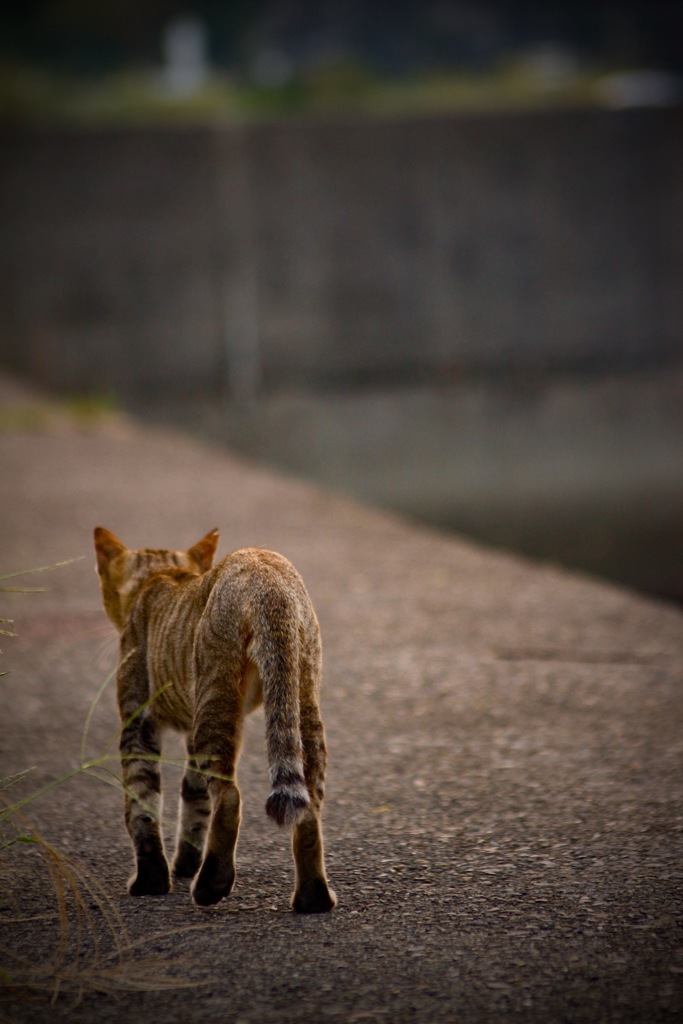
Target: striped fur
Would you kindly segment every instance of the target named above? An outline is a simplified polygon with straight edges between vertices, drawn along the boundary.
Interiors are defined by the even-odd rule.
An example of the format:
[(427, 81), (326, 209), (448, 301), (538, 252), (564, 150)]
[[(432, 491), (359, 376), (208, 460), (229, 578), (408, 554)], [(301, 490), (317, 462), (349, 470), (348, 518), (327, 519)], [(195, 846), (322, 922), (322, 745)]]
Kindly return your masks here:
[(271, 789), (265, 810), (278, 824), (292, 826), (296, 881), (292, 907), (299, 912), (330, 911), (337, 901), (326, 880), (320, 815), (324, 796), (326, 745), (319, 705), (322, 652), (318, 622), (305, 586), (293, 566), (283, 556), (257, 548), (232, 552), (211, 568), (219, 536), (214, 530), (186, 552), (128, 549), (110, 532), (98, 526), (93, 535), (105, 611), (120, 633), (121, 662), (117, 679), (126, 824), (135, 849), (136, 871), (128, 886), (132, 895), (156, 895), (168, 892), (172, 883), (160, 833), (161, 800), (159, 762), (162, 730), (170, 727), (186, 736), (188, 759), (182, 784), (173, 875), (193, 879), (192, 896), (197, 905), (212, 905), (231, 892), (235, 877), (235, 847), (239, 830), (241, 800), (235, 779), (244, 715), (260, 704), (264, 705)]

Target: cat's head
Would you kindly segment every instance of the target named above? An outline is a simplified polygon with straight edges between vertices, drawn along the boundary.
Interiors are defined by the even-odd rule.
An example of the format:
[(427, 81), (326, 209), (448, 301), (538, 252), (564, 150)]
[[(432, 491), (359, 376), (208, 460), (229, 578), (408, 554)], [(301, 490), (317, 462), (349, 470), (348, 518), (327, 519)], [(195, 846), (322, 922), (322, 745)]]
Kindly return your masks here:
[(97, 527), (94, 532), (94, 543), (105, 611), (117, 629), (122, 630), (125, 626), (130, 607), (141, 586), (147, 579), (168, 569), (181, 569), (199, 576), (210, 569), (219, 539), (219, 531), (213, 530), (185, 552), (152, 549), (130, 550), (115, 536), (104, 527)]

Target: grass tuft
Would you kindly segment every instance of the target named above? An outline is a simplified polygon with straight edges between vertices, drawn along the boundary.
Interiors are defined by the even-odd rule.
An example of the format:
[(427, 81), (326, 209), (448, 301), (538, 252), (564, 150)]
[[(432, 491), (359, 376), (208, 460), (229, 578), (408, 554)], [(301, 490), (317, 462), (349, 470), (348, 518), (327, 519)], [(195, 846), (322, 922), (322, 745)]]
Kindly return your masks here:
[[(16, 1000), (41, 1000), (53, 1006), (58, 1002), (70, 1009), (78, 1005), (87, 994), (98, 993), (113, 995), (127, 990), (156, 991), (196, 986), (205, 983), (193, 981), (182, 975), (189, 965), (184, 959), (144, 953), (145, 946), (152, 945), (162, 936), (174, 932), (156, 933), (132, 943), (115, 904), (95, 877), (49, 842), (22, 820), (24, 832), (0, 847), (3, 851), (13, 844), (27, 844), (37, 850), (49, 879), (54, 902), (50, 912), (26, 917), (2, 916), (2, 923), (21, 935), (21, 925), (34, 925), (42, 920), (57, 925), (53, 950), (44, 960), (38, 961), (17, 944), (0, 946), (0, 955), (7, 966), (0, 970), (0, 981), (7, 997)], [(16, 810), (12, 817), (17, 820)]]
[[(87, 749), (90, 725), (97, 705), (119, 666), (101, 684), (90, 706), (82, 730), (79, 765), (13, 801), (8, 791), (23, 783), (35, 768), (27, 768), (0, 779), (0, 866), (4, 875), (23, 874), (26, 858), (37, 854), (49, 881), (54, 904), (49, 912), (36, 915), (13, 917), (4, 908), (0, 913), (0, 923), (8, 928), (13, 942), (0, 945), (0, 987), (9, 1000), (46, 1002), (72, 1009), (89, 993), (115, 994), (128, 990), (153, 991), (197, 986), (207, 983), (187, 978), (188, 961), (163, 955), (145, 955), (145, 947), (177, 932), (159, 932), (132, 943), (114, 902), (96, 877), (45, 839), (24, 815), (26, 806), (77, 776), (85, 774), (124, 790), (121, 777), (110, 763), (121, 759), (109, 751), (120, 734), (118, 730), (100, 756), (88, 757)], [(57, 926), (52, 954), (37, 960), (27, 938), (27, 947), (21, 945), (21, 927), (45, 921)], [(43, 588), (18, 588), (2, 585), (5, 581), (33, 573), (41, 573), (79, 560), (72, 559), (47, 566), (0, 576), (0, 592), (35, 592)], [(166, 761), (184, 768), (184, 763), (168, 757)], [(181, 931), (212, 927), (216, 925), (202, 924)], [(8, 630), (0, 631), (5, 635), (16, 635)], [(141, 713), (150, 701), (137, 711)]]

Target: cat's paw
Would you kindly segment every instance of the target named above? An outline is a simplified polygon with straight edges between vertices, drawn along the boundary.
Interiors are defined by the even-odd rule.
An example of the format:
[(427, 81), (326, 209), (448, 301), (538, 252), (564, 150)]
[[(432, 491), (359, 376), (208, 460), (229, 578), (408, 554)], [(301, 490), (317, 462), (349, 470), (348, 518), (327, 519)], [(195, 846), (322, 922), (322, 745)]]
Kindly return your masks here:
[(130, 880), (128, 884), (128, 891), (130, 895), (135, 897), (144, 896), (159, 896), (168, 894), (171, 889), (171, 881), (167, 863), (163, 862), (151, 864), (138, 863), (137, 872)]
[(301, 885), (294, 894), (292, 900), (292, 909), (298, 913), (324, 913), (332, 910), (337, 905), (337, 896), (329, 887), (324, 878), (317, 878)]
[(209, 854), (203, 862), (200, 872), (195, 881), (192, 888), (192, 897), (195, 904), (204, 907), (214, 905), (230, 894), (234, 886), (236, 875), (234, 865), (229, 863), (222, 863), (213, 855)]
[(193, 878), (197, 873), (200, 867), (202, 858), (202, 851), (192, 844), (182, 841), (179, 845), (175, 855), (172, 867), (172, 873), (175, 878)]

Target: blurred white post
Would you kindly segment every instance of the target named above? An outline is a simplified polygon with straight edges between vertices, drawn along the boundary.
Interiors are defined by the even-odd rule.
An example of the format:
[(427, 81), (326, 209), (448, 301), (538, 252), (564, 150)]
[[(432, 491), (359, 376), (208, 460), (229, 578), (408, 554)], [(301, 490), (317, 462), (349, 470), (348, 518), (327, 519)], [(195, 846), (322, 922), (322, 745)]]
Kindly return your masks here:
[(199, 91), (206, 83), (209, 73), (207, 30), (204, 23), (197, 17), (180, 17), (170, 22), (166, 27), (163, 34), (164, 80), (168, 92), (176, 96), (189, 96)]

